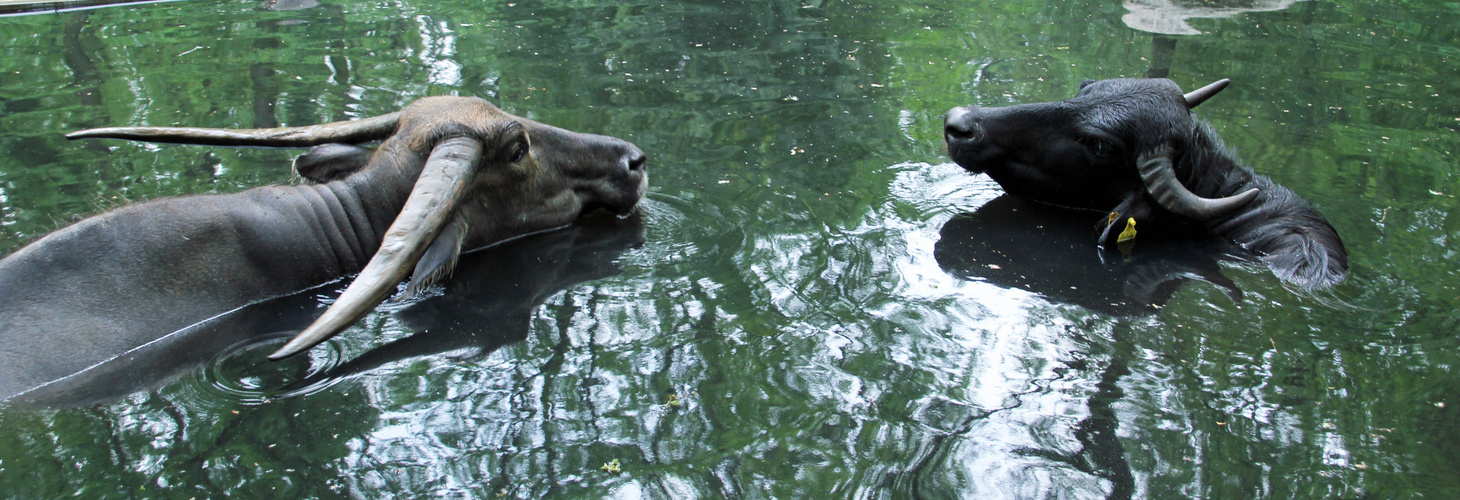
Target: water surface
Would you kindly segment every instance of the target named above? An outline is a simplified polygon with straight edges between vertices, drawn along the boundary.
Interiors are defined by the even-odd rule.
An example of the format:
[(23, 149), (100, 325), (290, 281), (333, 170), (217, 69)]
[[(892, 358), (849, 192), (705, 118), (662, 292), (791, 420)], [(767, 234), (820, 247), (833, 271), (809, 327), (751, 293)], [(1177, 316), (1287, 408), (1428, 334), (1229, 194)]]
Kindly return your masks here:
[[(1195, 34), (1165, 35), (1131, 28), (1121, 2), (699, 2), (249, 1), (190, 0), (0, 18), (0, 252), (7, 253), (61, 225), (129, 202), (293, 182), (287, 163), (297, 151), (63, 140), (68, 130), (115, 125), (250, 127), (301, 125), (384, 114), (426, 95), (475, 95), (546, 124), (629, 139), (650, 154), (651, 190), (638, 218), (529, 239), (487, 252), (433, 299), (385, 307), (307, 358), (269, 364), (256, 341), (291, 324), (247, 325), (255, 335), (231, 341), (238, 324), (201, 325), (213, 347), (174, 370), (120, 370), (134, 388), (45, 409), (0, 407), (0, 493), (15, 497), (506, 497), (1359, 498), (1446, 497), (1460, 492), (1460, 340), (1460, 220), (1455, 161), (1460, 105), (1455, 3), (1307, 1), (1183, 20)], [(942, 149), (940, 115), (950, 107), (1058, 100), (1072, 95), (1080, 79), (1165, 74), (1188, 89), (1225, 77), (1234, 85), (1199, 110), (1244, 160), (1315, 204), (1343, 236), (1351, 257), (1351, 276), (1330, 294), (1314, 297), (1287, 290), (1264, 266), (1193, 246), (1139, 248), (1129, 261), (1080, 246), (1082, 215), (1037, 212), (950, 163)], [(305, 309), (334, 292), (328, 287), (276, 307)], [(1016, 266), (1008, 255), (1039, 256), (1054, 264)]]

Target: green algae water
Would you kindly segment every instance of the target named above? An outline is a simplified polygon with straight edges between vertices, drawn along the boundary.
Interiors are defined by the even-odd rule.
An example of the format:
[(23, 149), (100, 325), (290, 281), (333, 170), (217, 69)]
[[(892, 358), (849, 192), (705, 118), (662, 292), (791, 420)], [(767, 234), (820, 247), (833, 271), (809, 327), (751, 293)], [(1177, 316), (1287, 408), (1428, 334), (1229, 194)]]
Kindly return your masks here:
[[(419, 302), (391, 302), (310, 355), (273, 364), (263, 357), (299, 327), (288, 311), (313, 310), (339, 292), (337, 284), (236, 312), (152, 347), (152, 364), (101, 372), (80, 393), (0, 404), (0, 498), (172, 498), (418, 498), (1446, 498), (1460, 493), (1460, 189), (1454, 152), (1460, 147), (1460, 4), (1436, 1), (1124, 2), (741, 2), (188, 0), (0, 16), (0, 255), (82, 217), (141, 200), (293, 182), (290, 150), (64, 140), (63, 133), (89, 127), (135, 125), (249, 128), (304, 125), (385, 114), (425, 95), (471, 95), (546, 124), (629, 139), (649, 154), (650, 192), (636, 216), (623, 220), (598, 218), (468, 255), (451, 283)], [(1095, 250), (1091, 214), (1050, 211), (1003, 196), (998, 184), (954, 166), (943, 151), (941, 115), (955, 104), (994, 106), (1068, 98), (1083, 78), (1168, 76), (1188, 90), (1224, 77), (1234, 84), (1197, 110), (1247, 163), (1312, 202), (1342, 235), (1351, 256), (1351, 276), (1329, 293), (1313, 296), (1286, 289), (1264, 265), (1200, 247), (1137, 246), (1129, 259)]]

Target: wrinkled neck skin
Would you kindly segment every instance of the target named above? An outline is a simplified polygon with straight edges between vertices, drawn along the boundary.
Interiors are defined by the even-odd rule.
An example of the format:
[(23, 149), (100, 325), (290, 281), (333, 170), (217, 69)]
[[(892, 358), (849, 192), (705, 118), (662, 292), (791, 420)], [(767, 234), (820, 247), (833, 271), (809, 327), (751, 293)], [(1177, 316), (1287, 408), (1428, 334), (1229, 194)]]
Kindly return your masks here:
[(381, 238), (400, 212), (422, 170), (428, 151), (413, 151), (393, 136), (378, 148), (368, 167), (343, 179), (329, 182), (321, 185), (335, 192), (348, 195), (359, 201), (365, 224), (354, 227), (358, 238), (363, 243), (358, 249), (364, 253), (350, 256), (350, 261), (359, 263), (359, 267), (350, 270), (351, 273), (358, 271), (374, 254), (381, 244)]
[[(52, 233), (0, 260), (0, 399), (78, 371), (206, 319), (249, 304), (305, 290), (360, 271), (379, 247), (381, 238), (404, 203), (421, 168), (417, 153), (408, 151), (344, 179), (323, 184), (261, 187), (236, 193), (157, 199), (92, 217)], [(397, 147), (389, 141), (381, 149)]]
[(1224, 237), (1261, 256), (1280, 277), (1308, 289), (1326, 288), (1342, 280), (1348, 269), (1346, 251), (1335, 229), (1307, 202), (1288, 189), (1255, 172), (1236, 158), (1206, 122), (1194, 119), (1189, 142), (1175, 161), (1175, 172), (1181, 183), (1199, 196), (1210, 198), (1227, 197), (1254, 187), (1259, 190), (1257, 197), (1241, 210), (1203, 222), (1204, 226), (1214, 234)]

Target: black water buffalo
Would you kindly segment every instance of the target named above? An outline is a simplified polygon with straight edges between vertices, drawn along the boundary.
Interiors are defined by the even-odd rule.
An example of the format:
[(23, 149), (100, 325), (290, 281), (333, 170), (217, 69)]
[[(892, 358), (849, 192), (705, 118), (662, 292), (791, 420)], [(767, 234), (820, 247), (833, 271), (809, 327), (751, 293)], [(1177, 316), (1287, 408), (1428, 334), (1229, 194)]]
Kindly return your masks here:
[[(255, 302), (294, 293), (358, 272), (341, 297), (316, 321), (271, 356), (276, 359), (303, 351), (348, 327), (392, 294), (409, 274), (415, 291), (450, 273), (461, 250), (569, 224), (585, 212), (599, 208), (625, 214), (635, 207), (646, 191), (645, 154), (632, 144), (612, 137), (575, 133), (511, 115), (480, 99), (455, 97), (422, 98), (399, 112), (368, 119), (294, 128), (234, 130), (132, 127), (89, 130), (70, 134), (70, 138), (119, 138), (157, 142), (278, 147), (317, 146), (295, 162), (301, 174), (319, 184), (261, 187), (234, 194), (168, 198), (125, 207), (65, 227), (0, 260), (0, 399), (82, 369), (200, 321)], [(354, 144), (383, 140), (373, 151)]]
[(972, 106), (952, 108), (945, 117), (945, 138), (950, 156), (961, 166), (974, 173), (985, 172), (1010, 194), (1054, 205), (1105, 212), (1099, 223), (1098, 243), (1107, 249), (1135, 234), (1137, 223), (1141, 234), (1186, 234), (1204, 232), (1221, 236), (1260, 256), (1280, 279), (1308, 290), (1328, 288), (1345, 278), (1348, 256), (1336, 231), (1317, 211), (1295, 194), (1240, 163), (1205, 122), (1196, 118), (1189, 110), (1227, 86), (1226, 79), (1184, 95), (1174, 82), (1164, 79), (1117, 79), (1083, 82), (1077, 95), (1069, 100), (991, 108)]

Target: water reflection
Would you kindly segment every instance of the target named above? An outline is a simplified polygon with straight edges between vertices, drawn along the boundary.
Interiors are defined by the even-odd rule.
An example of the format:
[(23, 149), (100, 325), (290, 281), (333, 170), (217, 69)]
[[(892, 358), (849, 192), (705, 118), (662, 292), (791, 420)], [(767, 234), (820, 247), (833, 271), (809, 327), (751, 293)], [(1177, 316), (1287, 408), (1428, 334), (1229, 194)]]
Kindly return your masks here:
[(299, 10), (317, 7), (319, 4), (317, 0), (263, 0), (263, 8), (267, 10), (282, 11)]
[(1198, 2), (1178, 0), (1125, 0), (1122, 5), (1130, 11), (1121, 19), (1126, 25), (1138, 30), (1154, 33), (1173, 35), (1197, 35), (1203, 33), (1187, 24), (1187, 20), (1194, 18), (1224, 18), (1250, 12), (1259, 12), (1283, 10), (1299, 0), (1206, 0)]
[(1168, 78), (1171, 67), (1176, 58), (1176, 43), (1179, 36), (1200, 35), (1201, 31), (1190, 26), (1186, 21), (1192, 18), (1224, 18), (1243, 13), (1284, 10), (1299, 0), (1211, 0), (1199, 2), (1192, 2), (1177, 0), (1125, 0), (1122, 5), (1129, 11), (1121, 21), (1130, 28), (1152, 34), (1150, 66), (1146, 73), (1147, 78)]
[[(123, 122), (225, 126), (316, 123), (389, 111), (422, 94), (469, 93), (565, 127), (624, 134), (657, 158), (645, 248), (625, 253), (623, 274), (553, 296), (535, 310), (526, 342), (498, 328), (437, 353), (350, 375), (322, 349), (310, 365), (246, 380), (247, 350), (205, 364), (209, 372), (101, 407), (42, 412), (0, 411), (0, 489), (14, 496), (469, 497), (739, 497), (1188, 498), (1306, 498), (1437, 495), (1456, 490), (1457, 324), (1455, 150), (1455, 79), (1450, 7), (1437, 3), (1311, 2), (1273, 13), (1186, 22), (1212, 35), (1152, 35), (1123, 23), (1121, 2), (815, 2), (539, 3), (332, 1), (293, 13), (265, 11), (260, 3), (196, 0), (143, 9), (97, 9), (87, 18), (8, 17), (0, 52), (0, 83), (0, 247), (11, 248), (101, 201), (225, 191), (287, 180), (284, 153), (129, 146), (92, 153), (57, 138), (64, 130)], [(1321, 206), (1350, 241), (1357, 271), (1344, 287), (1366, 310), (1338, 312), (1290, 294), (1268, 275), (1212, 256), (1195, 258), (1196, 269), (1220, 268), (1243, 288), (1237, 306), (1201, 277), (1162, 285), (1187, 290), (1167, 299), (1126, 297), (1122, 283), (1153, 258), (1150, 241), (1138, 241), (1132, 261), (1099, 259), (1088, 234), (1097, 214), (1072, 216), (1065, 240), (1081, 249), (1059, 258), (1090, 276), (1061, 283), (1046, 269), (1039, 289), (958, 259), (960, 244), (981, 244), (958, 218), (1026, 216), (997, 209), (998, 185), (947, 164), (935, 122), (950, 105), (1060, 100), (1084, 77), (1139, 76), (1150, 68), (1189, 84), (1230, 76), (1240, 86), (1203, 113), (1250, 162)], [(423, 336), (404, 311), (375, 315), (336, 347), (345, 361), (389, 340)], [(311, 369), (342, 376), (306, 387), (319, 392), (257, 405), (237, 403), (311, 376)], [(1028, 253), (1061, 237), (1034, 234), (998, 246)], [(1107, 290), (1079, 300), (1052, 293), (1102, 281)], [(1126, 300), (1116, 316), (1094, 307)], [(623, 474), (599, 469), (618, 458)]]
[(460, 352), (470, 359), (487, 355), (503, 345), (525, 339), (532, 311), (550, 297), (579, 283), (618, 274), (616, 260), (626, 251), (644, 242), (642, 217), (619, 218), (605, 215), (589, 217), (564, 229), (526, 237), (463, 255), (444, 293), (416, 302), (395, 313), (414, 335), (377, 347), (341, 365), (337, 343), (328, 343), (306, 355), (269, 363), (264, 356), (309, 324), (323, 312), (321, 300), (329, 301), (340, 292), (338, 283), (255, 304), (174, 333), (78, 373), (16, 396), (11, 403), (22, 408), (86, 406), (113, 401), (137, 392), (153, 390), (206, 366), (204, 389), (237, 400), (259, 404), (275, 397), (314, 392), (343, 379), (393, 362), (440, 353)]
[(565, 229), (531, 236), (464, 255), (443, 293), (411, 305), (394, 314), (413, 335), (379, 346), (340, 365), (290, 384), (283, 391), (292, 394), (307, 392), (398, 361), (444, 353), (467, 360), (481, 358), (506, 345), (526, 339), (533, 312), (550, 297), (585, 282), (615, 275), (621, 271), (617, 261), (625, 252), (642, 244), (644, 240), (643, 218), (636, 213), (625, 219), (604, 215), (587, 218)]
[(1157, 239), (1139, 239), (1130, 258), (1096, 248), (1091, 233), (1097, 213), (1053, 208), (1003, 194), (971, 213), (955, 216), (942, 227), (934, 253), (940, 266), (948, 273), (966, 279), (987, 281), (1002, 287), (1025, 289), (1057, 302), (1075, 304), (1101, 313), (1120, 315), (1150, 315), (1161, 309), (1182, 286), (1195, 280), (1219, 285), (1234, 302), (1241, 301), (1242, 291), (1222, 273), (1218, 262), (1236, 260), (1231, 246), (1220, 241), (1165, 241)]

